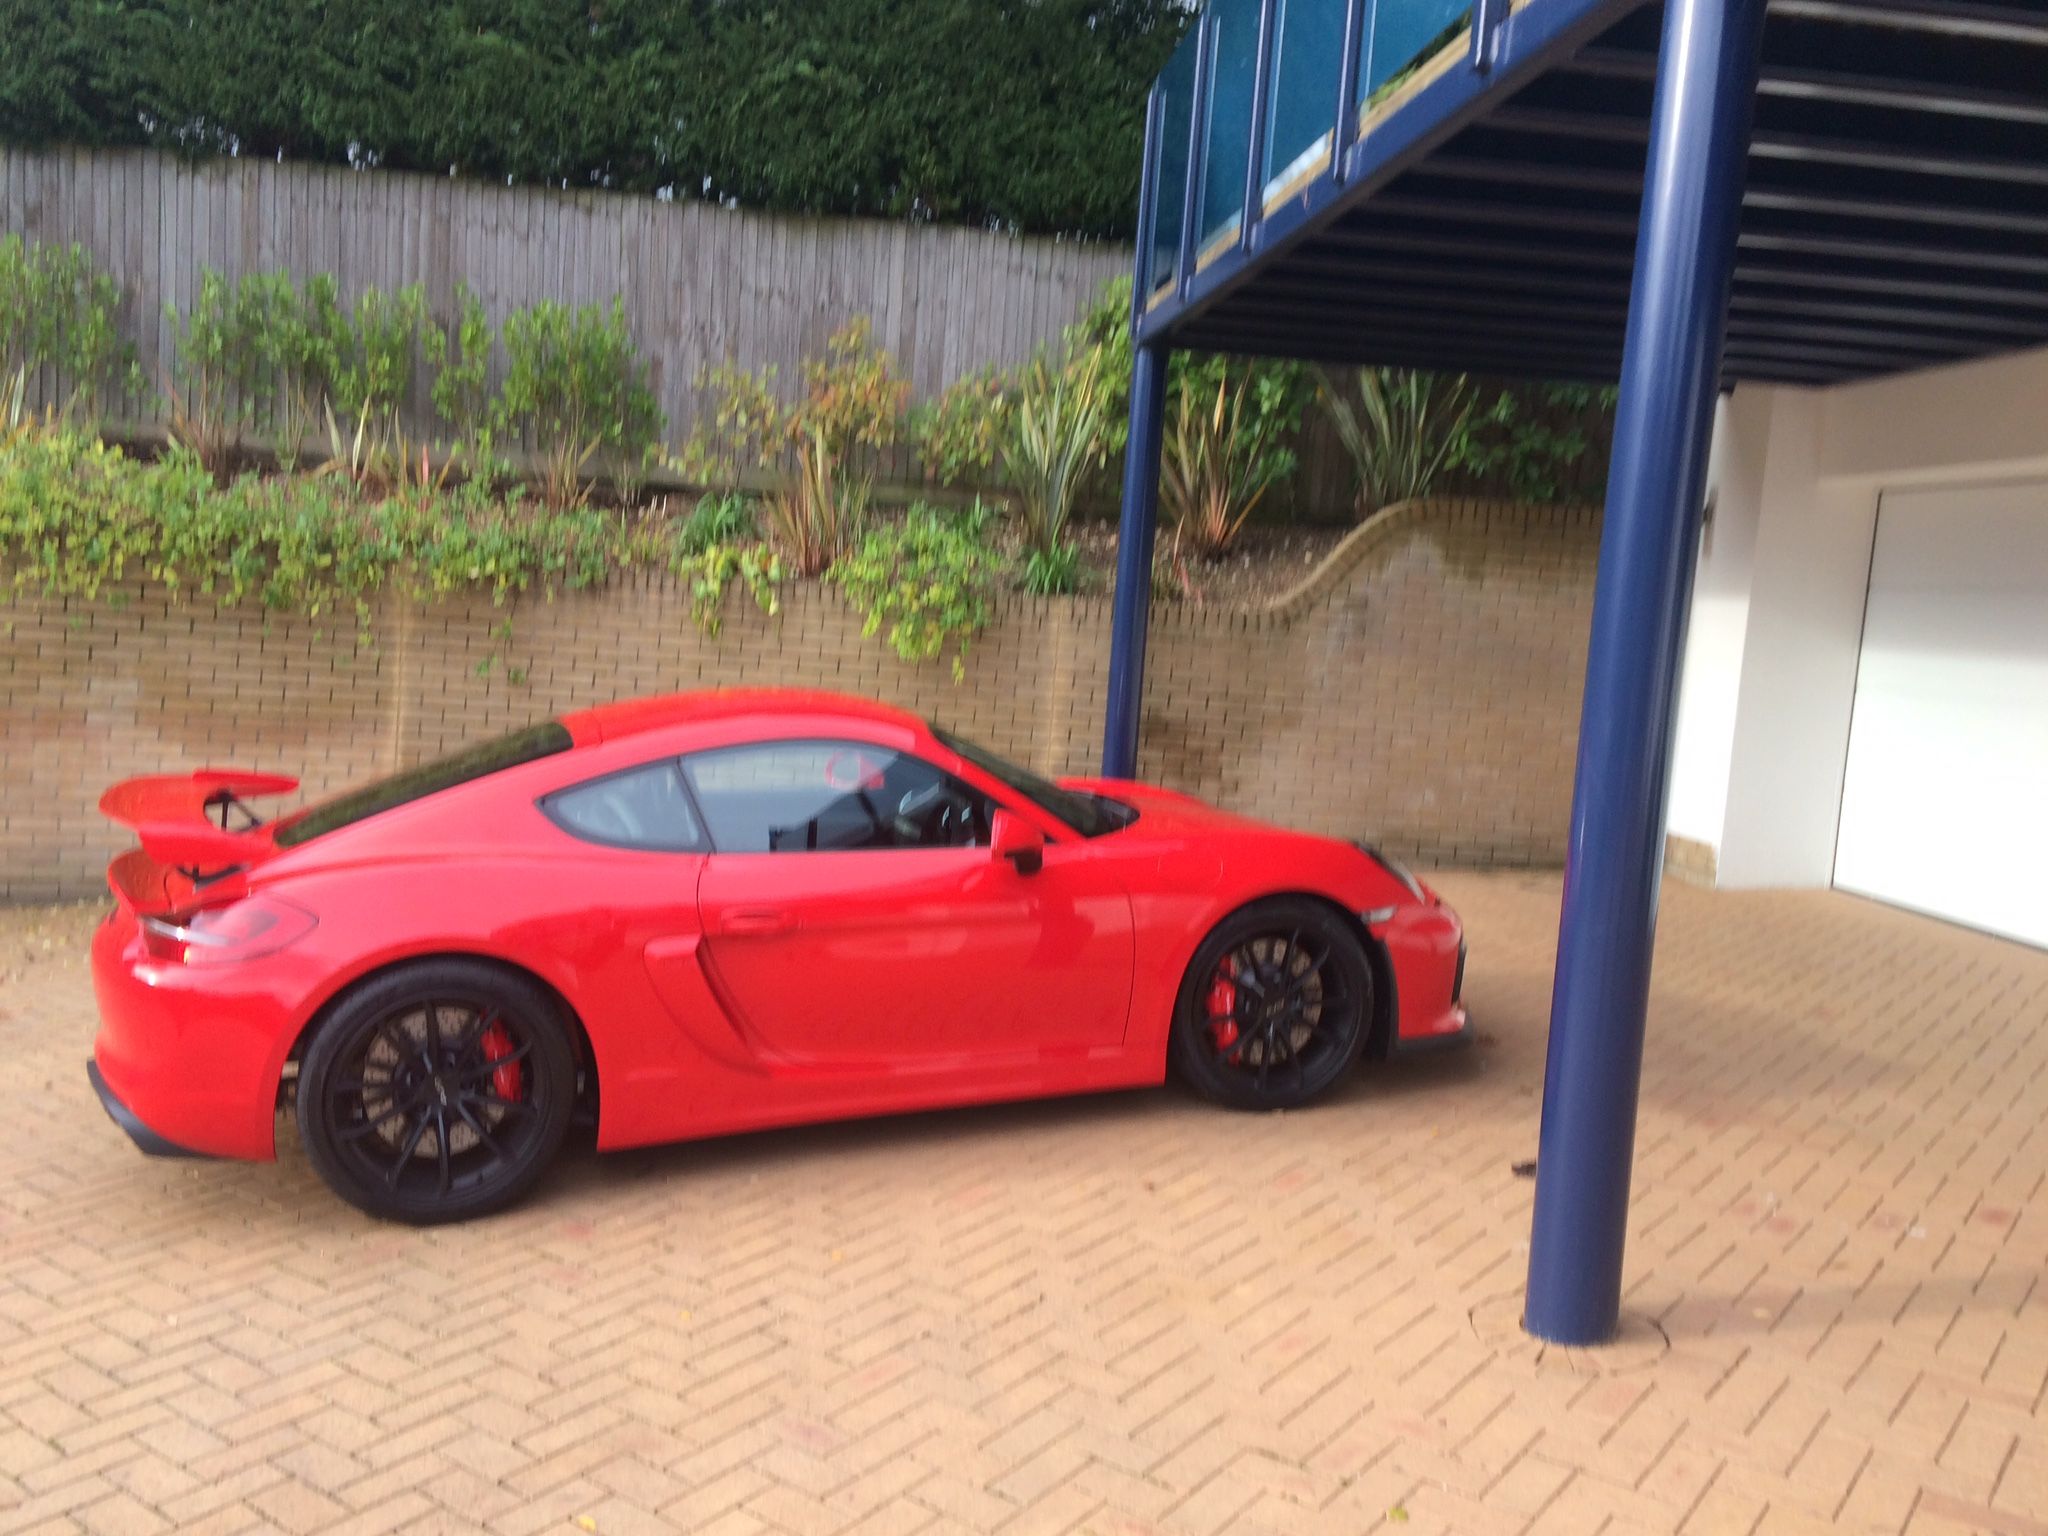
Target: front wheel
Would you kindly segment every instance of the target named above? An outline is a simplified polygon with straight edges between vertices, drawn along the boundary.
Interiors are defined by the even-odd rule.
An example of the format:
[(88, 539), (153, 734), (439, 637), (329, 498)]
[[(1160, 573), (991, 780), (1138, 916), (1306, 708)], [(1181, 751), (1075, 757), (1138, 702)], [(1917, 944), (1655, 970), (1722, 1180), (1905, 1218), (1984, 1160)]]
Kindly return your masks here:
[(564, 1022), (552, 997), (534, 983), (481, 962), (454, 959), (420, 962), (378, 977), (349, 996), (319, 1027), (303, 1057), (295, 1101), (302, 1143), (316, 1171), (337, 1195), (374, 1216), (416, 1224), (455, 1222), (505, 1207), (525, 1195), (553, 1160), (569, 1124), (576, 1084), (575, 1060)]
[(1340, 1080), (1362, 1049), (1373, 1013), (1372, 970), (1361, 940), (1336, 912), (1316, 901), (1280, 897), (1252, 905), (1224, 920), (1197, 951), (1180, 991), (1172, 1032), (1172, 1053), (1179, 1071), (1206, 1097), (1234, 1108), (1260, 1110), (1294, 1108), (1312, 1101)]

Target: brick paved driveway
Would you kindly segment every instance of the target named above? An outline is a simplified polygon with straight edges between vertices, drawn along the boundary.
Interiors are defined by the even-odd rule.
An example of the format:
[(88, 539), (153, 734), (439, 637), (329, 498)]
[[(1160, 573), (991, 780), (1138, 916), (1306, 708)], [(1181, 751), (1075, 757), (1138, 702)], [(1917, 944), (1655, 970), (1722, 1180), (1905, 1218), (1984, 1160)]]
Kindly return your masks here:
[(374, 1225), (327, 1199), (294, 1149), (279, 1167), (147, 1163), (91, 1102), (80, 1068), (91, 1031), (80, 914), (14, 914), (0, 924), (0, 1528), (788, 1532), (1457, 1532), (1792, 1531), (2048, 1534), (2048, 956), (1836, 896), (1667, 894), (1641, 1137), (1625, 1343), (1597, 1356), (1540, 1356), (1512, 1327), (1532, 1189), (1509, 1165), (1533, 1154), (1557, 883), (1547, 876), (1446, 879), (1475, 934), (1469, 993), (1486, 1035), (1476, 1052), (1369, 1072), (1327, 1109), (1264, 1120), (1225, 1115), (1169, 1091), (807, 1131), (602, 1160), (576, 1155), (528, 1209), (470, 1229), (420, 1233)]

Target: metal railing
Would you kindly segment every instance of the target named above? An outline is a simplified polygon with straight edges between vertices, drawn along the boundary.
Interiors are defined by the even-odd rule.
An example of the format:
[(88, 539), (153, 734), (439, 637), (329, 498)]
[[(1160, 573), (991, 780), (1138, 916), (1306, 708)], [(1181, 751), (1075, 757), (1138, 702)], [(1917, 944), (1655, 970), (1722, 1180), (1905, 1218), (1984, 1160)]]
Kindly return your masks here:
[(1185, 293), (1196, 272), (1231, 249), (1251, 250), (1257, 227), (1273, 211), (1322, 177), (1343, 177), (1346, 153), (1369, 127), (1372, 111), (1469, 28), (1475, 33), (1467, 50), (1467, 67), (1486, 68), (1491, 27), (1508, 0), (1209, 0), (1153, 85), (1148, 103), (1144, 174), (1140, 207), (1137, 312)]

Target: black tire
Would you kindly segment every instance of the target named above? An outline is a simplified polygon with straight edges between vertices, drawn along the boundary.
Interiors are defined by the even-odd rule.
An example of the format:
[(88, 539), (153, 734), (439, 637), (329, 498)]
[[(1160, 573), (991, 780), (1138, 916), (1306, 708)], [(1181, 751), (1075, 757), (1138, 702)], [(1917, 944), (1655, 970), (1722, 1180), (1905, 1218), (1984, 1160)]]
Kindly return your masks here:
[(1362, 1051), (1374, 1016), (1373, 971), (1360, 938), (1335, 910), (1307, 898), (1276, 898), (1254, 904), (1224, 919), (1197, 950), (1180, 990), (1170, 1039), (1175, 1068), (1206, 1098), (1244, 1111), (1286, 1109), (1308, 1104), (1340, 1081)]
[(576, 1065), (568, 1028), (553, 997), (534, 982), (484, 962), (452, 958), (417, 962), (377, 977), (346, 997), (320, 1024), (303, 1056), (295, 1100), (301, 1139), (313, 1167), (338, 1196), (376, 1217), (419, 1225), (461, 1221), (504, 1208), (527, 1194), (557, 1154), (574, 1109)]

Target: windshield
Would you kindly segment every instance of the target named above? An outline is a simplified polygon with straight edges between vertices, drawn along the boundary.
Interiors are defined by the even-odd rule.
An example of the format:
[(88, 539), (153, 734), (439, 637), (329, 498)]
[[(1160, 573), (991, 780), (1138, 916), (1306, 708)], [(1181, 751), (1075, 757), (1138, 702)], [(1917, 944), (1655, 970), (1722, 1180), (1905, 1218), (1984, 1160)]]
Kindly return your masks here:
[(1097, 837), (1128, 825), (1137, 816), (1133, 808), (1099, 795), (1063, 788), (933, 723), (931, 729), (936, 739), (953, 752), (1086, 837)]
[(275, 842), (288, 848), (374, 815), (496, 772), (567, 750), (572, 743), (568, 729), (555, 720), (466, 748), (455, 754), (347, 792), (276, 826)]

